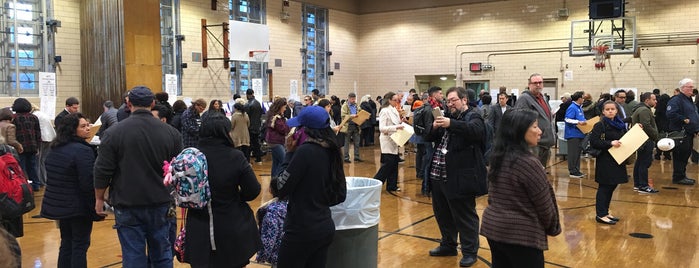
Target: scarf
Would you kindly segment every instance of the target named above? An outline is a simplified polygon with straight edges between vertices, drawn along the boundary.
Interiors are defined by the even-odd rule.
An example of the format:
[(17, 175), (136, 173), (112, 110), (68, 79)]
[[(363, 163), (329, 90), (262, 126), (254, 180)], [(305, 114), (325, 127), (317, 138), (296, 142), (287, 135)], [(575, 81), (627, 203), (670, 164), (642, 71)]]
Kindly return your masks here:
[(441, 102), (440, 102), (434, 98), (430, 97), (428, 100), (428, 101), (430, 105), (433, 109), (437, 107), (440, 107), (441, 110), (442, 105), (441, 107)]
[(603, 118), (604, 122), (613, 127), (620, 130), (626, 130), (626, 126), (625, 123), (618, 117), (616, 116), (612, 119), (610, 119), (606, 117)]

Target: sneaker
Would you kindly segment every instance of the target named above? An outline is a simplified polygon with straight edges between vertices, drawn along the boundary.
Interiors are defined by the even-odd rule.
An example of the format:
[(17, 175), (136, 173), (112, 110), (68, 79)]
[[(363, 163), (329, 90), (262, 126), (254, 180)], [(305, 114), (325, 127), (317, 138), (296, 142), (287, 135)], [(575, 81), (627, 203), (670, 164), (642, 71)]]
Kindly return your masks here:
[(569, 175), (570, 178), (582, 178), (586, 175), (585, 174), (578, 172), (579, 173), (574, 173)]
[(637, 191), (640, 193), (647, 193), (651, 194), (658, 193), (659, 191), (654, 189), (649, 186), (643, 186), (645, 187), (640, 187)]
[(685, 178), (684, 179), (672, 182), (673, 184), (688, 185), (694, 185), (695, 183), (695, 181), (690, 180), (692, 179)]
[(344, 159), (344, 162), (346, 163), (350, 163), (352, 162), (348, 159)]

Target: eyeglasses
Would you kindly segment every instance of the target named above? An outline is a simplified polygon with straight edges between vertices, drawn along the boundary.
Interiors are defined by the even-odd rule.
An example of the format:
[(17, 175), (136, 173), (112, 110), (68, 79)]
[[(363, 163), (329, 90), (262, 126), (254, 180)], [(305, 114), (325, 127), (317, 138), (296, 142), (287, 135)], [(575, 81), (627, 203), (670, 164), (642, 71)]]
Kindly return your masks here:
[(450, 103), (456, 103), (461, 100), (457, 98), (451, 98), (453, 99), (448, 99), (446, 100)]
[(538, 84), (543, 84), (543, 81), (539, 81), (535, 82), (530, 82), (530, 84), (535, 84), (540, 85)]

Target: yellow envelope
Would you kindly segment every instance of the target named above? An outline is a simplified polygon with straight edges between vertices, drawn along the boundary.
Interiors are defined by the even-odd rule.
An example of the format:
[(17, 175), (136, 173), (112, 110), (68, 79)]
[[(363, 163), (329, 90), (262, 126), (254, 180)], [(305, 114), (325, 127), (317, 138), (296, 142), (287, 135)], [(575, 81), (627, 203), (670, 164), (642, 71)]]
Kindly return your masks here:
[(648, 140), (648, 136), (638, 124), (636, 124), (618, 141), (622, 142), (620, 147), (610, 147), (609, 152), (619, 165), (623, 162), (629, 157)]

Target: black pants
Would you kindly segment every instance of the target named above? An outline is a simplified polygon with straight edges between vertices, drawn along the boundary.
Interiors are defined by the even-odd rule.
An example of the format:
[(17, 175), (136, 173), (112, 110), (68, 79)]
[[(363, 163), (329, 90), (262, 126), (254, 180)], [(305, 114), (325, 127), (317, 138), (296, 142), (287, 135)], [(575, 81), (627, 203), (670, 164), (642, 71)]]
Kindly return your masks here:
[(426, 143), (416, 143), (417, 149), (417, 151), (415, 157), (415, 161), (416, 177), (420, 178), (424, 178), (423, 165), (423, 158), (426, 152)]
[(470, 197), (449, 199), (445, 196), (445, 192), (448, 191), (446, 183), (442, 180), (433, 180), (431, 182), (433, 187), (432, 196), (432, 202), (434, 214), (439, 227), (442, 238), (441, 239), (440, 246), (452, 249), (456, 249), (457, 243), (457, 236), (461, 244), (461, 249), (464, 256), (476, 256), (479, 246), (479, 219), (476, 210), (476, 204), (475, 197)]
[[(303, 241), (291, 241), (285, 236), (282, 240), (279, 251), (277, 267), (284, 268), (325, 268), (326, 266), (328, 248), (332, 241), (335, 234), (330, 235), (317, 240)], [(332, 267), (333, 265), (328, 266)]]
[(675, 146), (672, 151), (673, 171), (672, 178), (673, 182), (679, 181), (686, 178), (686, 167), (692, 150), (693, 142), (693, 138), (691, 134), (680, 140), (675, 142)]
[(492, 265), (493, 268), (507, 268), (511, 267), (534, 268), (544, 268), (544, 257), (543, 250), (519, 245), (498, 242), (488, 239), (488, 243), (491, 249)]
[(79, 217), (70, 219), (58, 220), (61, 238), (58, 260), (57, 267), (87, 267), (87, 251), (90, 245), (90, 237), (93, 224), (92, 220), (86, 217)]
[(372, 141), (371, 142), (371, 137), (375, 133), (371, 132), (370, 128), (363, 128), (361, 129), (360, 138), (360, 146), (367, 146), (371, 145)]
[(383, 154), (382, 152), (380, 161), (382, 165), (373, 178), (384, 182), (386, 185), (386, 190), (393, 191), (397, 189), (398, 166), (399, 160), (399, 156), (396, 154)]
[(617, 184), (599, 184), (596, 195), (596, 215), (599, 217), (603, 217), (609, 215), (609, 208), (613, 193), (617, 186)]
[(261, 162), (261, 158), (263, 154), (262, 150), (261, 152), (260, 134), (258, 133), (249, 132), (250, 138), (250, 147), (252, 154), (255, 158), (256, 163), (257, 162)]
[(242, 145), (235, 148), (238, 149), (245, 155), (248, 162), (250, 162), (250, 146), (246, 145)]
[(637, 159), (634, 165), (633, 175), (634, 183), (634, 187), (643, 187), (648, 186), (648, 170), (652, 163), (653, 159), (653, 148), (655, 147), (655, 143), (651, 140), (647, 140), (637, 151)]
[(569, 174), (574, 175), (572, 174), (577, 174), (581, 173), (580, 170), (580, 153), (582, 148), (581, 146), (583, 139), (581, 138), (570, 138), (567, 142), (567, 159)]

